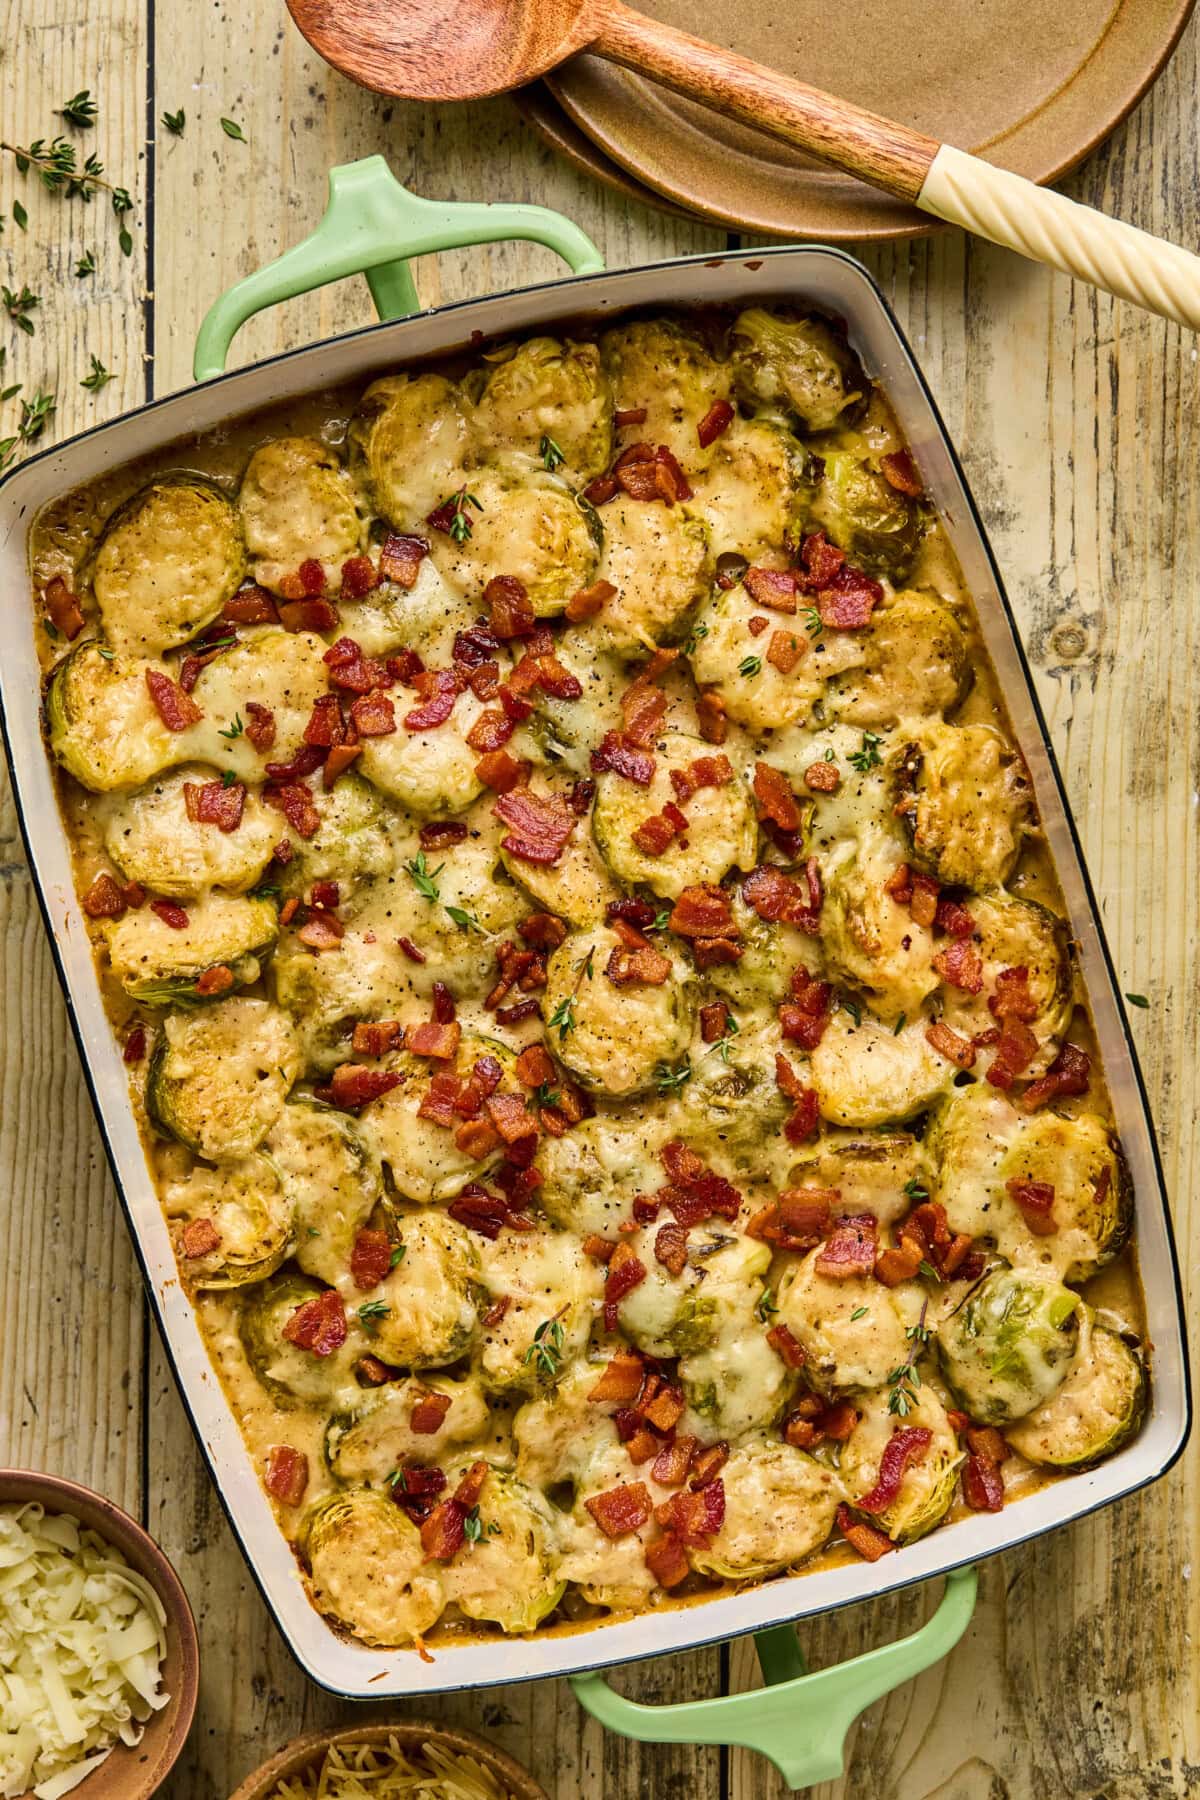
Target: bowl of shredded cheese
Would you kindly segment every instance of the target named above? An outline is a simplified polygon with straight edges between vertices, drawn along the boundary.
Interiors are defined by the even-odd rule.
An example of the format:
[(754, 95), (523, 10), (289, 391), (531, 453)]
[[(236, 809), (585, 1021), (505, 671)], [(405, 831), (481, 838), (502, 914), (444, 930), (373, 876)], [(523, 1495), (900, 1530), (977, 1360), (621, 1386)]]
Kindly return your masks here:
[(549, 1800), (544, 1790), (517, 1762), (495, 1746), (469, 1732), (424, 1721), (408, 1720), (391, 1724), (366, 1725), (309, 1734), (291, 1742), (245, 1780), (230, 1800)]
[(134, 1520), (106, 1499), (66, 1479), (25, 1471), (0, 1471), (0, 1800), (63, 1800), (144, 1800), (155, 1792), (182, 1751), (195, 1709), (198, 1671), (197, 1636), (187, 1596), (164, 1553)]

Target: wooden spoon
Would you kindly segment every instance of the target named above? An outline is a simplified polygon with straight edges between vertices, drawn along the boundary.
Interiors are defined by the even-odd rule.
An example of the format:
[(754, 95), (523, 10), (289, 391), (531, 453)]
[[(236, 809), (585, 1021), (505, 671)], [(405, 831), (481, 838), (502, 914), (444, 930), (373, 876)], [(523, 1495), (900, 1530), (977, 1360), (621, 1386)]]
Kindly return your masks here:
[(367, 88), (408, 99), (442, 101), (484, 98), (530, 82), (582, 51), (609, 59), (765, 132), (949, 222), (1200, 331), (1200, 257), (923, 134), (655, 21), (614, 0), (286, 0), (298, 28), (326, 62)]

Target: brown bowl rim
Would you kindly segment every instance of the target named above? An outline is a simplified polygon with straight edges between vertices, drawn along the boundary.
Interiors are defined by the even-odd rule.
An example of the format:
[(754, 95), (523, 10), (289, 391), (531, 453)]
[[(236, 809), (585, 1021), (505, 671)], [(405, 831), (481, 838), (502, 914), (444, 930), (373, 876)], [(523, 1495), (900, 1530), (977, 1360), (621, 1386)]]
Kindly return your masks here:
[(68, 1514), (112, 1544), (154, 1586), (166, 1614), (168, 1653), (177, 1652), (178, 1678), (173, 1684), (167, 1706), (147, 1721), (145, 1736), (138, 1746), (117, 1746), (110, 1757), (71, 1792), (81, 1800), (150, 1800), (177, 1762), (187, 1740), (195, 1714), (199, 1684), (199, 1644), (193, 1612), (183, 1584), (165, 1552), (139, 1522), (111, 1499), (69, 1478), (23, 1468), (0, 1468), (0, 1505), (40, 1502), (51, 1512)]
[(435, 1741), (449, 1749), (472, 1754), (506, 1784), (515, 1800), (551, 1800), (545, 1791), (522, 1765), (496, 1745), (466, 1729), (429, 1720), (407, 1719), (393, 1722), (366, 1723), (307, 1733), (290, 1741), (248, 1775), (231, 1795), (229, 1800), (265, 1800), (273, 1785), (286, 1776), (303, 1773), (319, 1756), (335, 1745), (346, 1743), (386, 1743), (392, 1736), (408, 1747)]

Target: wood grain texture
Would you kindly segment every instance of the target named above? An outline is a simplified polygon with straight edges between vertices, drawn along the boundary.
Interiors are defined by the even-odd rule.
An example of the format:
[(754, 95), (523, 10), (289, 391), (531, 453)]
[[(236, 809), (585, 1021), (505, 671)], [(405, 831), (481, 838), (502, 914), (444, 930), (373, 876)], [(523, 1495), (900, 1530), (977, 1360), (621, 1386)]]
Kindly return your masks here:
[[(1193, 920), (1199, 874), (1194, 801), (1200, 778), (1200, 365), (1190, 336), (1002, 252), (949, 235), (866, 257), (915, 345), (967, 467), (1019, 616), (1095, 880), (1122, 984), (1152, 1001), (1133, 1017), (1163, 1143), (1182, 1257), (1196, 1302), (1200, 965)], [(401, 178), (432, 197), (537, 200), (575, 216), (615, 265), (722, 246), (723, 234), (650, 213), (590, 184), (551, 157), (503, 100), (443, 111), (368, 97), (321, 66), (274, 8), (154, 0), (154, 63), (147, 69), (148, 0), (0, 0), (4, 135), (54, 132), (53, 108), (85, 84), (102, 102), (96, 141), (112, 174), (137, 193), (148, 163), (154, 178), (153, 302), (144, 307), (143, 235), (132, 262), (118, 257), (109, 219), (37, 195), (24, 239), (10, 224), (0, 242), (0, 278), (42, 290), (44, 314), (33, 342), (7, 334), (14, 375), (57, 386), (62, 432), (142, 399), (148, 328), (156, 392), (186, 385), (198, 318), (218, 290), (305, 234), (320, 216), (328, 164), (382, 149)], [(203, 1658), (199, 1723), (166, 1800), (223, 1800), (250, 1767), (297, 1730), (360, 1715), (305, 1683), (283, 1649), (231, 1538), (152, 1332), (143, 1358), (144, 1307), (67, 1029), (10, 809), (1, 815), (0, 1205), (7, 1252), (0, 1290), (7, 1340), (0, 1375), (3, 1456), (73, 1473), (137, 1511), (145, 1479), (145, 1518), (175, 1559), (198, 1612)], [(873, 1707), (850, 1738), (846, 1777), (816, 1790), (820, 1800), (1151, 1800), (1200, 1795), (1196, 1456), (1152, 1491), (986, 1567), (978, 1617), (950, 1662)], [(525, 1762), (558, 1800), (780, 1800), (783, 1784), (753, 1753), (642, 1748), (602, 1734), (557, 1682), (438, 1700), (426, 1709), (484, 1731)], [(1069, 191), (1188, 245), (1200, 242), (1195, 99), (1200, 26), (1193, 24), (1165, 78)], [(543, 278), (559, 266), (537, 246), (498, 245), (417, 268), (425, 304)], [(937, 1597), (920, 1591), (861, 1606), (803, 1627), (810, 1662), (824, 1664), (916, 1628)], [(259, 317), (237, 342), (243, 360), (369, 321), (369, 298), (359, 282)], [(645, 1699), (693, 1698), (757, 1680), (747, 1645), (623, 1671), (616, 1684)], [(76, 385), (93, 350), (120, 376), (97, 400)], [(144, 144), (148, 116), (185, 108), (185, 136)], [(101, 268), (91, 287), (69, 276), (75, 253), (94, 239)], [(11, 213), (13, 176), (0, 174), (0, 211)], [(225, 137), (221, 116), (239, 121), (249, 144)]]

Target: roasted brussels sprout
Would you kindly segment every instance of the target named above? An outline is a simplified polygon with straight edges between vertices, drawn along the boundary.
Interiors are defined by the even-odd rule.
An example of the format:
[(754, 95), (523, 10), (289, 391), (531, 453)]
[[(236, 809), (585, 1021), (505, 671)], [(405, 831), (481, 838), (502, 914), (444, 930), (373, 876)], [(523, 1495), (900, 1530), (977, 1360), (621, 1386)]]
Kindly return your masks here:
[(560, 613), (571, 595), (594, 579), (599, 550), (594, 512), (583, 507), (565, 482), (550, 474), (529, 472), (523, 477), (487, 473), (472, 477), (467, 502), (471, 531), (459, 541), (448, 533), (432, 533), (430, 556), (449, 587), (466, 601), (478, 604), (490, 579), (497, 576), (516, 577), (524, 586), (530, 607), (537, 616), (548, 617)]
[(913, 861), (944, 884), (983, 889), (1001, 885), (1013, 871), (1031, 823), (1032, 791), (1026, 768), (1018, 752), (997, 729), (987, 725), (958, 726), (929, 720), (895, 754), (891, 765), (896, 810), (907, 826)]
[(896, 582), (906, 576), (913, 564), (922, 531), (921, 515), (916, 501), (892, 486), (865, 458), (850, 451), (823, 452), (824, 475), (813, 505), (813, 519), (823, 526), (830, 540), (844, 551), (852, 563), (874, 576), (882, 576)]
[(825, 1544), (832, 1531), (837, 1507), (846, 1494), (838, 1473), (797, 1448), (765, 1439), (751, 1439), (735, 1448), (722, 1472), (726, 1503), (723, 1524), (708, 1546), (689, 1550), (689, 1559), (697, 1572), (728, 1580), (757, 1580), (796, 1566)]
[(582, 1254), (579, 1237), (568, 1231), (530, 1232), (505, 1231), (481, 1250), (484, 1283), (493, 1299), (508, 1300), (502, 1318), (485, 1328), (476, 1361), (485, 1387), (491, 1391), (535, 1393), (556, 1385), (567, 1365), (584, 1351), (603, 1286), (603, 1268)]
[(606, 1469), (613, 1446), (620, 1448), (611, 1419), (617, 1403), (590, 1398), (605, 1369), (602, 1361), (577, 1360), (566, 1369), (556, 1387), (540, 1392), (523, 1403), (513, 1417), (512, 1433), (516, 1451), (516, 1471), (522, 1480), (544, 1491), (564, 1483), (591, 1488), (597, 1483), (597, 1470)]
[(184, 1179), (171, 1183), (162, 1197), (167, 1217), (191, 1224), (203, 1219), (211, 1223), (219, 1239), (213, 1248), (196, 1257), (183, 1242), (184, 1270), (198, 1289), (228, 1289), (258, 1282), (273, 1274), (294, 1248), (294, 1204), (269, 1158), (257, 1154), (213, 1168), (195, 1164)]
[(302, 563), (312, 559), (322, 564), (328, 584), (336, 590), (342, 562), (359, 551), (362, 531), (354, 490), (335, 452), (314, 438), (288, 437), (270, 440), (254, 452), (243, 476), (238, 503), (246, 547), (253, 560), (254, 580), (277, 592), (284, 577), (296, 574)]
[(427, 1214), (408, 1215), (397, 1221), (399, 1229), (395, 1266), (369, 1294), (370, 1315), (362, 1316), (377, 1355), (389, 1365), (415, 1369), (443, 1367), (459, 1360), (470, 1348), (478, 1327), (477, 1299), (481, 1294), (480, 1259), (472, 1233), (447, 1215), (430, 1210)]
[(607, 904), (618, 897), (618, 893), (600, 857), (591, 834), (581, 827), (573, 834), (557, 864), (533, 864), (501, 847), (500, 858), (508, 873), (530, 896), (538, 908), (556, 914), (573, 927), (582, 928), (604, 914)]
[(392, 872), (396, 855), (392, 833), (395, 823), (391, 810), (376, 789), (350, 771), (340, 776), (331, 790), (316, 784), (311, 793), (320, 821), (312, 838), (301, 837), (276, 814), (276, 839), (286, 838), (292, 847), (292, 857), (280, 867), (276, 879), (283, 895), (306, 896), (315, 881), (337, 881), (342, 906), (363, 883)]
[(1133, 1205), (1132, 1183), (1118, 1141), (1107, 1120), (1090, 1112), (1062, 1118), (1049, 1110), (1021, 1120), (995, 1171), (997, 1192), (1010, 1195), (1009, 1183), (1040, 1182), (1054, 1188), (1051, 1212), (1053, 1231), (1029, 1244), (1027, 1228), (1022, 1224), (1018, 1233), (1025, 1254), (1002, 1242), (1001, 1251), (1015, 1261), (1027, 1262), (1037, 1253), (1072, 1283), (1082, 1283), (1118, 1255), (1127, 1240), (1132, 1223)]
[(612, 448), (612, 397), (597, 345), (536, 336), (489, 353), (473, 417), (474, 430), (483, 454), (493, 461), (523, 456), (560, 470), (573, 485), (582, 486), (609, 466)]
[(659, 857), (641, 849), (635, 835), (646, 820), (677, 800), (670, 775), (686, 771), (693, 762), (711, 752), (702, 740), (678, 731), (665, 731), (656, 748), (654, 774), (649, 786), (640, 786), (611, 771), (599, 775), (592, 822), (594, 835), (602, 856), (618, 880), (630, 885), (642, 882), (663, 898), (674, 899), (690, 885), (719, 882), (732, 868), (748, 870), (754, 866), (757, 848), (757, 826), (748, 788), (737, 773), (722, 786), (699, 788), (687, 802), (687, 838), (674, 840)]
[(419, 816), (440, 816), (460, 813), (480, 795), (484, 786), (475, 772), (480, 753), (467, 742), (467, 736), (485, 708), (471, 692), (458, 697), (452, 717), (437, 728), (412, 731), (403, 728), (390, 735), (366, 738), (356, 767), (367, 780)]
[(905, 590), (893, 596), (876, 609), (866, 630), (841, 634), (836, 645), (828, 645), (826, 709), (836, 718), (869, 729), (890, 729), (902, 719), (950, 713), (965, 696), (973, 677), (965, 631), (953, 611), (932, 593)]
[(1053, 1396), (1005, 1431), (1009, 1443), (1021, 1456), (1042, 1467), (1076, 1470), (1090, 1468), (1115, 1453), (1139, 1430), (1147, 1399), (1147, 1377), (1141, 1356), (1115, 1332), (1096, 1325), (1069, 1374)]
[(364, 462), (367, 485), (379, 513), (399, 530), (422, 526), (428, 513), (462, 486), (472, 459), (472, 442), (464, 400), (456, 384), (437, 374), (387, 377), (373, 383), (365, 393), (349, 432), (351, 446)]
[(944, 1407), (930, 1386), (922, 1383), (903, 1417), (890, 1410), (891, 1389), (879, 1388), (874, 1394), (855, 1399), (860, 1412), (859, 1423), (842, 1450), (839, 1468), (853, 1505), (871, 1493), (878, 1482), (882, 1457), (893, 1432), (906, 1429), (925, 1429), (932, 1435), (924, 1454), (905, 1468), (896, 1498), (879, 1513), (870, 1513), (870, 1520), (898, 1544), (912, 1543), (940, 1524), (953, 1503), (958, 1470), (964, 1458)]
[(154, 482), (130, 498), (109, 520), (88, 571), (108, 642), (119, 654), (146, 657), (186, 642), (218, 615), (243, 578), (246, 556), (235, 509), (216, 485), (198, 478), (178, 477)]
[(606, 925), (570, 935), (549, 958), (544, 1006), (551, 1042), (558, 1056), (585, 1087), (622, 1099), (654, 1088), (657, 1074), (672, 1067), (685, 1052), (691, 1038), (694, 1009), (690, 972), (681, 955), (674, 954), (670, 975), (662, 985), (615, 984), (606, 972), (610, 958), (621, 948), (621, 940)]
[(109, 657), (95, 639), (86, 639), (57, 664), (51, 676), (45, 704), (51, 750), (60, 764), (82, 785), (96, 793), (138, 786), (187, 755), (189, 734), (167, 732), (151, 698), (142, 662), (119, 656)]
[(441, 1566), (426, 1560), (418, 1529), (384, 1492), (359, 1487), (324, 1496), (304, 1516), (297, 1546), (309, 1571), (311, 1597), (318, 1611), (335, 1619), (367, 1644), (401, 1646), (434, 1626), (445, 1605)]
[(864, 1014), (857, 1020), (844, 1010), (835, 1011), (810, 1060), (811, 1081), (817, 1092), (822, 1116), (834, 1124), (859, 1128), (899, 1123), (917, 1116), (950, 1086), (956, 1069), (930, 1047), (925, 1038), (926, 1021), (918, 1018), (896, 1029)]
[(202, 670), (192, 695), (205, 717), (177, 740), (193, 746), (188, 752), (251, 783), (263, 781), (265, 761), (244, 730), (252, 701), (271, 710), (276, 734), (268, 756), (271, 762), (288, 762), (300, 750), (315, 700), (329, 693), (327, 665), (323, 661), (326, 646), (321, 638), (310, 632), (290, 632), (272, 627), (261, 629), (224, 652)]
[(916, 1016), (928, 995), (938, 986), (939, 977), (932, 965), (935, 945), (931, 929), (920, 924), (886, 890), (885, 883), (897, 865), (885, 849), (870, 841), (847, 846), (825, 870), (825, 897), (821, 915), (821, 940), (828, 973), (859, 991), (874, 1014), (888, 1024)]
[(1018, 1116), (1007, 1096), (983, 1080), (949, 1091), (934, 1111), (925, 1135), (925, 1149), (936, 1177), (931, 1184), (931, 1197), (945, 1206), (950, 1231), (998, 1242), (1006, 1218), (1013, 1219), (1004, 1199), (999, 1198), (996, 1182), (1000, 1160), (1019, 1127)]
[(713, 570), (706, 525), (685, 507), (633, 500), (620, 495), (603, 508), (605, 543), (595, 577), (612, 583), (618, 592), (605, 602), (589, 633), (602, 648), (630, 657), (646, 653), (656, 645), (675, 643), (685, 634), (694, 611), (709, 590)]
[(869, 392), (869, 383), (855, 353), (826, 320), (817, 316), (787, 317), (755, 307), (741, 312), (730, 331), (730, 358), (739, 397), (751, 408), (789, 412), (807, 432), (823, 432), (849, 420)]
[(884, 1227), (908, 1213), (912, 1204), (905, 1190), (914, 1182), (928, 1188), (928, 1165), (923, 1142), (903, 1131), (877, 1131), (868, 1136), (847, 1132), (827, 1132), (813, 1153), (792, 1164), (787, 1174), (787, 1186), (814, 1186), (836, 1191), (839, 1197), (830, 1207), (835, 1216), (847, 1217), (869, 1213)]
[(646, 1270), (645, 1278), (619, 1303), (618, 1316), (622, 1330), (645, 1354), (665, 1358), (690, 1355), (708, 1349), (724, 1335), (730, 1338), (741, 1355), (748, 1347), (738, 1340), (752, 1321), (771, 1260), (770, 1245), (727, 1229), (724, 1221), (716, 1221), (711, 1228), (691, 1239), (688, 1261), (680, 1275), (674, 1275), (653, 1255), (657, 1226), (652, 1224), (628, 1239)]
[[(556, 1514), (546, 1499), (512, 1474), (493, 1466), (486, 1477), (478, 1504), (479, 1538), (466, 1543), (444, 1570), (443, 1579), (447, 1594), (468, 1618), (498, 1624), (505, 1633), (531, 1632), (557, 1605), (567, 1586), (557, 1572)], [(448, 1471), (451, 1487), (467, 1471), (469, 1460)]]
[[(388, 1382), (384, 1387), (368, 1390), (349, 1389), (346, 1407), (331, 1414), (325, 1433), (324, 1447), (326, 1463), (338, 1481), (380, 1484), (409, 1461), (424, 1464), (439, 1462), (452, 1447), (480, 1438), (488, 1424), (488, 1407), (477, 1378), (457, 1380), (437, 1375)], [(414, 1432), (411, 1421), (415, 1404), (432, 1394), (447, 1398), (451, 1403), (436, 1431)]]
[(371, 1152), (383, 1163), (398, 1194), (419, 1205), (453, 1199), (469, 1181), (479, 1179), (502, 1157), (503, 1145), (476, 1158), (457, 1146), (454, 1132), (419, 1115), (419, 1108), (435, 1072), (453, 1072), (465, 1081), (477, 1059), (486, 1055), (500, 1062), (512, 1086), (513, 1052), (495, 1040), (464, 1033), (455, 1060), (431, 1063), (405, 1054), (391, 1060), (393, 1068), (403, 1076), (401, 1084), (367, 1105), (360, 1115), (360, 1131)]
[(802, 623), (781, 613), (770, 632), (757, 638), (750, 630), (750, 620), (761, 613), (742, 583), (726, 591), (716, 590), (697, 618), (687, 649), (697, 684), (717, 691), (730, 718), (756, 734), (808, 720), (822, 695), (824, 671)]
[(711, 356), (698, 335), (686, 326), (666, 318), (623, 323), (604, 333), (600, 343), (603, 359), (611, 381), (614, 407), (619, 411), (645, 409), (645, 418), (631, 429), (634, 438), (670, 448), (687, 473), (702, 467), (710, 453), (700, 447), (697, 427), (715, 402), (729, 398), (731, 369)]
[(799, 541), (821, 464), (805, 450), (787, 428), (774, 420), (749, 420), (736, 420), (715, 443), (707, 471), (696, 482), (692, 508), (706, 521), (713, 555), (739, 553), (753, 565), (786, 566), (786, 543)]
[(297, 1273), (284, 1270), (243, 1293), (238, 1320), (239, 1334), (249, 1367), (270, 1397), (284, 1407), (333, 1406), (343, 1395), (358, 1396), (361, 1392), (353, 1378), (353, 1364), (363, 1352), (363, 1339), (350, 1337), (329, 1355), (321, 1356), (294, 1344), (283, 1336), (283, 1329), (296, 1310), (325, 1291), (321, 1284)]
[(307, 1095), (295, 1095), (288, 1101), (262, 1146), (280, 1177), (295, 1212), (295, 1259), (304, 1272), (332, 1285), (345, 1276), (355, 1238), (382, 1197), (382, 1180), (350, 1116)]
[(196, 1012), (168, 1014), (157, 1035), (147, 1074), (145, 1101), (147, 1113), (154, 1127), (211, 1161), (243, 1157), (255, 1149), (278, 1118), (290, 1089), (302, 1069), (296, 1033), (288, 1016), (264, 1001), (238, 997), (219, 1001)]
[(215, 996), (205, 990), (201, 977), (224, 969), (232, 979), (216, 990), (221, 993), (256, 982), (278, 936), (277, 910), (272, 900), (209, 895), (187, 908), (187, 922), (181, 929), (168, 924), (147, 908), (129, 912), (107, 924), (104, 932), (111, 971), (126, 993), (143, 1004), (154, 1006), (205, 1004)]
[(539, 1146), (537, 1163), (544, 1180), (537, 1194), (539, 1207), (556, 1223), (582, 1234), (611, 1234), (620, 1221), (627, 1219), (633, 1196), (652, 1191), (665, 1180), (658, 1153), (674, 1132), (673, 1122), (658, 1109), (643, 1113), (628, 1104), (615, 1113), (600, 1112), (558, 1137), (546, 1137)]
[(765, 921), (745, 902), (739, 885), (730, 894), (734, 926), (742, 953), (738, 961), (716, 965), (705, 972), (705, 980), (737, 1009), (750, 1009), (776, 1006), (788, 997), (790, 976), (798, 960), (794, 947), (800, 940), (794, 930), (777, 922)]
[(1069, 929), (1065, 920), (1041, 905), (997, 890), (973, 897), (968, 907), (975, 924), (973, 940), (982, 962), (983, 987), (977, 995), (946, 984), (939, 996), (942, 1017), (952, 1028), (969, 1037), (986, 1032), (996, 1021), (988, 1008), (988, 998), (996, 993), (996, 978), (1002, 969), (1026, 968), (1028, 992), (1036, 1009), (1026, 1022), (1043, 1047), (1026, 1072), (1030, 1075), (1040, 1073), (1055, 1053), (1069, 1025), (1074, 1005), (1074, 988)]
[(1051, 1276), (1031, 1268), (1001, 1268), (988, 1275), (937, 1328), (936, 1336), (945, 1378), (963, 1408), (977, 1421), (1005, 1427), (1039, 1407), (1060, 1388), (1077, 1353), (1085, 1309), (1080, 1296)]
[(145, 786), (116, 800), (107, 812), (104, 827), (104, 847), (123, 876), (164, 897), (187, 901), (214, 887), (238, 894), (254, 886), (262, 877), (281, 835), (282, 816), (265, 806), (253, 792), (246, 792), (241, 820), (233, 832), (189, 818), (184, 791), (185, 785), (201, 785), (219, 778), (219, 770), (192, 763), (149, 781)]
[(820, 1248), (787, 1267), (777, 1292), (778, 1321), (788, 1327), (805, 1352), (804, 1377), (813, 1390), (829, 1398), (846, 1391), (875, 1389), (884, 1385), (891, 1371), (907, 1361), (909, 1350), (906, 1328), (886, 1288), (869, 1275), (832, 1279), (817, 1268)]
[[(420, 643), (422, 656), (430, 667), (444, 667), (452, 660), (455, 635), (472, 623), (477, 611), (450, 589), (428, 554), (419, 562), (414, 585), (408, 589), (384, 577), (365, 595), (350, 600), (343, 594), (341, 602), (343, 626), (367, 656), (381, 658)], [(393, 696), (398, 706), (405, 698), (402, 690)], [(407, 704), (417, 705), (415, 695)], [(424, 525), (421, 535), (431, 529)]]
[(692, 1058), (692, 1075), (679, 1092), (683, 1139), (705, 1159), (727, 1171), (733, 1179), (763, 1179), (771, 1165), (774, 1153), (787, 1151), (780, 1134), (793, 1105), (778, 1087), (776, 1061), (778, 1034), (773, 1021), (768, 1029), (741, 1030), (718, 1045), (698, 1047)]
[(636, 1530), (615, 1539), (608, 1537), (588, 1510), (586, 1501), (628, 1480), (629, 1463), (622, 1446), (614, 1441), (611, 1423), (607, 1428), (611, 1448), (607, 1456), (597, 1458), (577, 1496), (571, 1513), (558, 1516), (558, 1535), (561, 1551), (557, 1570), (561, 1578), (575, 1585), (587, 1604), (614, 1610), (638, 1610), (646, 1604), (657, 1583), (645, 1559), (646, 1544), (656, 1532), (652, 1518)]
[(412, 966), (394, 941), (380, 939), (370, 943), (362, 929), (349, 930), (335, 947), (316, 955), (293, 939), (284, 943), (273, 960), (269, 977), (274, 1000), (293, 1017), (305, 1069), (325, 1076), (346, 1059), (353, 1026), (359, 1021), (391, 1019), (412, 1000), (413, 988), (408, 974)]
[[(752, 1431), (767, 1430), (777, 1425), (796, 1380), (769, 1343), (757, 1314), (744, 1304), (736, 1315), (736, 1327), (732, 1316), (710, 1346), (680, 1358), (679, 1376), (689, 1407), (703, 1420), (705, 1430), (720, 1439), (735, 1440)], [(761, 1299), (760, 1289), (753, 1298)]]

